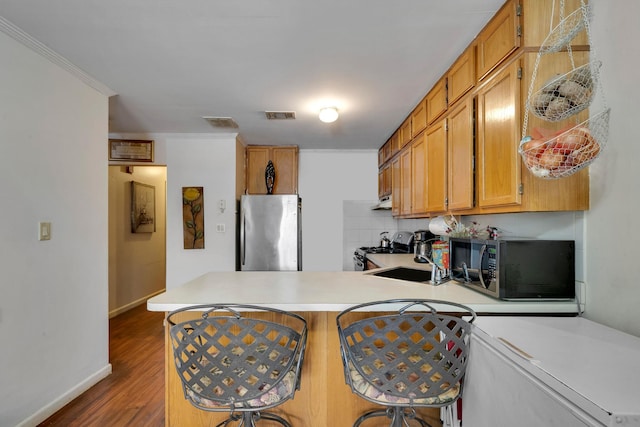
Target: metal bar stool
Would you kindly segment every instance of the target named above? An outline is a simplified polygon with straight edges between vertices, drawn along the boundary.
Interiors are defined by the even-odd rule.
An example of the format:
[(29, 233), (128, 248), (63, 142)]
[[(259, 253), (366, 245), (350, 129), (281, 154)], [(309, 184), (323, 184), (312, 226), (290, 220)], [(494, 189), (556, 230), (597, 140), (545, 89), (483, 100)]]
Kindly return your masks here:
[[(300, 376), (307, 340), (307, 321), (297, 314), (271, 308), (240, 304), (211, 304), (192, 306), (171, 312), (167, 315), (175, 365), (183, 386), (184, 396), (194, 407), (207, 411), (230, 412), (230, 416), (216, 427), (225, 426), (235, 422), (244, 427), (254, 427), (260, 419), (276, 421), (286, 427), (291, 427), (288, 421), (278, 415), (264, 411), (279, 405), (292, 398), (300, 386)], [(187, 320), (183, 313), (189, 311), (201, 312), (200, 316)], [(242, 312), (252, 312), (251, 317), (243, 316)], [(266, 317), (259, 313), (267, 313)]]
[[(453, 411), (456, 402), (462, 394), (463, 379), (468, 357), (471, 326), (477, 314), (470, 308), (460, 304), (437, 300), (413, 299), (395, 299), (361, 304), (342, 311), (337, 317), (338, 332), (346, 382), (356, 395), (385, 408), (364, 413), (352, 426), (358, 427), (366, 420), (374, 417), (385, 416), (391, 419), (390, 427), (409, 426), (411, 421), (423, 427), (430, 426), (425, 420), (417, 416), (415, 408), (428, 407), (440, 407), (445, 427), (453, 425)], [(365, 312), (377, 312), (371, 318)], [(462, 318), (470, 316), (468, 321)]]

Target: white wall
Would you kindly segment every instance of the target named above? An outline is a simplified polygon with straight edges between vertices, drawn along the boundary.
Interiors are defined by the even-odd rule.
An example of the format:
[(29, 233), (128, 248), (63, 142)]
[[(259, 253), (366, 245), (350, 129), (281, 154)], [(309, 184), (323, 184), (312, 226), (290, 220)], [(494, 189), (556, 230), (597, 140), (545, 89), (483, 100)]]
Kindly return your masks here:
[(594, 19), (592, 31), (596, 53), (602, 61), (601, 76), (606, 99), (611, 107), (610, 132), (606, 151), (591, 165), (591, 209), (585, 214), (586, 234), (587, 317), (640, 337), (640, 285), (634, 274), (640, 255), (640, 229), (637, 215), (640, 210), (640, 199), (638, 195), (640, 150), (638, 115), (638, 104), (640, 100), (640, 83), (637, 77), (637, 71), (640, 67), (640, 27), (636, 21), (640, 13), (640, 2), (633, 0), (591, 0), (594, 7)]
[[(197, 134), (167, 135), (157, 134), (153, 139), (163, 141), (166, 148), (167, 168), (167, 247), (166, 288), (170, 289), (209, 271), (235, 271), (236, 213), (235, 195), (236, 134)], [(205, 249), (183, 249), (182, 200), (182, 188), (190, 186), (203, 187), (205, 216), (204, 220), (205, 232)], [(221, 212), (218, 206), (220, 200), (224, 200), (226, 204), (225, 212)], [(226, 230), (223, 234), (215, 231), (218, 224), (224, 225)]]
[[(36, 425), (64, 404), (110, 372), (108, 356), (107, 267), (107, 137), (108, 99), (57, 66), (0, 32), (0, 143), (2, 150), (0, 157), (0, 271), (0, 346), (0, 426)], [(52, 222), (51, 241), (37, 241), (37, 231), (39, 221)]]
[(343, 200), (377, 200), (377, 150), (299, 150), (299, 193), (302, 198), (302, 211), (303, 271), (339, 271), (343, 269)]
[[(112, 317), (145, 302), (149, 298), (165, 290), (166, 245), (166, 221), (165, 217), (166, 207), (166, 166), (132, 166), (129, 173), (126, 166), (109, 166), (109, 315)], [(155, 187), (155, 202), (156, 210), (154, 219), (157, 229), (151, 233), (131, 233), (131, 180)]]

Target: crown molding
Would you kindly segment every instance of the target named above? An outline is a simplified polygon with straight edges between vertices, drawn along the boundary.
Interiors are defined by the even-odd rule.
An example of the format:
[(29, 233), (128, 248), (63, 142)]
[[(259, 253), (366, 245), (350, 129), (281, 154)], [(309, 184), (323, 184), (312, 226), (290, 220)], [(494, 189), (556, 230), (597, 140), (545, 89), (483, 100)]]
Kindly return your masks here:
[(62, 68), (89, 86), (108, 97), (118, 94), (117, 93), (76, 66), (65, 58), (5, 19), (0, 16), (0, 31), (1, 31), (36, 53)]

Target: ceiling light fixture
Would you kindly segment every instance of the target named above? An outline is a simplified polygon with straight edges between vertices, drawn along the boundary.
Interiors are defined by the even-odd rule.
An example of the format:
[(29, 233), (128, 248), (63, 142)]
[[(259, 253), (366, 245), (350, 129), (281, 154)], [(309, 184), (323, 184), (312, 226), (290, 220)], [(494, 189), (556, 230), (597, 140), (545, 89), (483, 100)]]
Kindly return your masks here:
[(325, 107), (319, 110), (319, 119), (323, 122), (327, 123), (331, 123), (337, 120), (338, 116), (338, 111), (336, 107)]

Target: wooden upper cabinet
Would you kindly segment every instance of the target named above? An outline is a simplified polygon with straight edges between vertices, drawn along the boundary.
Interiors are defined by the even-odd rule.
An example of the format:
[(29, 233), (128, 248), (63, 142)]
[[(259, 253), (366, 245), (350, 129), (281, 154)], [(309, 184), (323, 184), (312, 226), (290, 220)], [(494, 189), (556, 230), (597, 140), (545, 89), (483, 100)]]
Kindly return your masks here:
[(471, 44), (456, 61), (449, 70), (447, 74), (447, 81), (448, 103), (450, 107), (475, 86), (476, 78), (475, 51), (475, 44)]
[(390, 139), (390, 146), (391, 150), (390, 157), (396, 156), (394, 155), (399, 152), (401, 148), (400, 139), (400, 131), (396, 130)]
[(446, 77), (443, 77), (438, 81), (426, 96), (427, 120), (427, 124), (431, 124), (445, 112), (447, 108), (447, 88)]
[[(401, 216), (411, 215), (412, 211), (412, 152), (410, 144), (399, 154), (400, 162), (400, 182), (399, 193), (400, 197), (399, 214)], [(393, 197), (395, 198), (395, 193)]]
[(378, 166), (379, 168), (392, 157), (392, 152), (393, 142), (391, 138), (378, 150)]
[(392, 169), (390, 163), (386, 163), (383, 167), (379, 169), (378, 176), (378, 195), (379, 199), (390, 195), (392, 190), (391, 183), (391, 179)]
[(427, 122), (427, 118), (426, 97), (416, 106), (411, 115), (412, 127), (412, 133), (413, 137), (417, 136), (421, 131), (425, 129)]
[(412, 172), (411, 187), (411, 214), (427, 214), (427, 146), (425, 136), (427, 135), (424, 133), (414, 139), (411, 145), (411, 168)]
[(446, 118), (437, 122), (426, 130), (426, 155), (427, 185), (426, 195), (427, 201), (426, 211), (431, 214), (435, 214), (447, 211), (447, 137)]
[(481, 80), (485, 78), (489, 72), (497, 66), (521, 45), (521, 39), (519, 35), (521, 31), (520, 18), (519, 14), (520, 8), (518, 4), (515, 0), (508, 0), (484, 28), (477, 37), (477, 69), (478, 79)]
[(401, 199), (401, 191), (402, 180), (401, 173), (400, 156), (395, 156), (391, 161), (391, 183), (392, 205), (392, 216), (396, 216), (400, 215)]
[(520, 188), (521, 180), (521, 160), (518, 152), (521, 117), (520, 99), (519, 60), (514, 62), (490, 78), (484, 86), (480, 88), (477, 97), (478, 106), (477, 135), (478, 159), (477, 157), (478, 201), (479, 207), (511, 205), (520, 204), (521, 200)]
[(273, 163), (276, 173), (273, 194), (297, 194), (298, 176), (298, 146), (248, 146), (246, 150), (246, 172), (247, 194), (267, 194), (265, 175), (265, 170), (269, 160)]
[[(522, 33), (523, 40), (522, 45), (536, 47), (542, 45), (549, 34), (551, 28), (555, 28), (562, 20), (561, 16), (567, 17), (574, 11), (580, 10), (581, 6), (581, 0), (564, 0), (564, 13), (561, 13), (559, 2), (555, 1), (555, 8), (553, 3), (549, 0), (543, 2), (540, 0), (521, 0), (521, 9)], [(574, 46), (589, 45), (587, 31), (581, 31), (576, 34), (574, 39), (569, 42)]]
[(474, 108), (473, 96), (468, 96), (447, 113), (447, 141), (448, 157), (447, 161), (448, 167), (447, 175), (448, 189), (448, 209), (451, 211), (472, 209), (474, 205)]
[(411, 120), (411, 116), (408, 116), (400, 127), (400, 148), (404, 147), (411, 141), (413, 136), (412, 133)]

